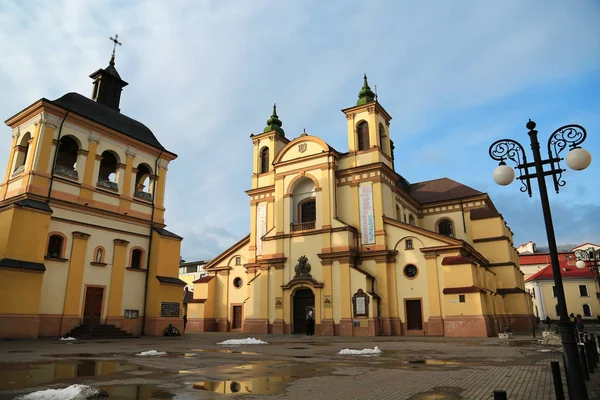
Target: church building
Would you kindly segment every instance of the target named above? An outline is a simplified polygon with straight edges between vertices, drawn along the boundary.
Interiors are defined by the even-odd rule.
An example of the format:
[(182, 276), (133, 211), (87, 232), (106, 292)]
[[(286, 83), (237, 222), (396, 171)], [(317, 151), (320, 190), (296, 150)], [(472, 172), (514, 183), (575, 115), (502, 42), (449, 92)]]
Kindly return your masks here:
[(350, 336), (400, 335), (478, 337), (492, 336), (507, 329), (530, 332), (534, 322), (531, 299), (525, 290), (511, 231), (487, 194), (447, 178), (411, 184), (394, 169), (394, 147), (390, 130), (391, 117), (378, 101), (365, 77), (356, 105), (343, 110), (347, 125), (348, 149), (344, 152), (336, 150), (318, 137), (304, 133), (292, 140), (287, 138), (275, 108), (263, 133), (251, 135), (254, 156), (251, 187), (247, 192), (250, 204), (250, 233), (204, 266), (209, 275), (194, 281), (194, 298), (188, 301), (188, 331), (209, 331), (282, 334), (305, 333), (307, 313), (312, 309), (316, 317), (315, 334)]
[(40, 99), (8, 119), (6, 123), (12, 130), (12, 144), (4, 179), (0, 186), (0, 338), (33, 338), (37, 337), (119, 335), (162, 335), (165, 327), (171, 323), (183, 330), (181, 310), (185, 283), (178, 278), (181, 238), (165, 229), (164, 202), (168, 164), (178, 156), (163, 147), (147, 126), (119, 112), (121, 91), (127, 85), (115, 68), (114, 48), (109, 66), (92, 73), (93, 89), (91, 98), (70, 92), (55, 100)]

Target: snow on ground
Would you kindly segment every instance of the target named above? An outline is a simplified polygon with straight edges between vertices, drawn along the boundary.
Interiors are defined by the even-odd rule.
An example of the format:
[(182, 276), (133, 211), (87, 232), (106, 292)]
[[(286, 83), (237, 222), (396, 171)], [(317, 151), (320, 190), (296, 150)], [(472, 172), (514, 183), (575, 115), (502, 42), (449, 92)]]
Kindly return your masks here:
[(166, 355), (167, 353), (163, 351), (149, 350), (151, 351), (144, 351), (140, 353), (139, 353), (135, 355), (142, 356), (157, 356)]
[(244, 339), (232, 339), (226, 340), (216, 344), (223, 345), (232, 345), (253, 344), (267, 344), (269, 343), (253, 338), (248, 338)]
[(379, 354), (383, 352), (377, 347), (379, 346), (376, 346), (372, 349), (355, 350), (353, 349), (345, 349), (341, 350), (338, 354), (345, 355), (362, 355)]
[(85, 385), (75, 384), (62, 389), (50, 389), (33, 392), (22, 396), (16, 397), (15, 400), (81, 400), (96, 396), (100, 394), (101, 390)]
[(61, 337), (60, 340), (63, 341), (73, 341), (77, 340), (76, 338), (72, 337)]

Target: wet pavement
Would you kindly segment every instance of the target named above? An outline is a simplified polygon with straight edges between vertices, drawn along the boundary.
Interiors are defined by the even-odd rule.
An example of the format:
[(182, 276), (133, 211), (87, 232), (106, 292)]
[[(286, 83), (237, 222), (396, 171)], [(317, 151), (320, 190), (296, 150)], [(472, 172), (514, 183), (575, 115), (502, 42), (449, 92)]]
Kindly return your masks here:
[[(554, 399), (550, 360), (562, 360), (562, 354), (557, 346), (546, 346), (525, 337), (502, 341), (496, 338), (478, 339), (462, 339), (407, 337), (392, 338), (388, 337), (363, 338), (203, 333), (186, 335), (180, 338), (154, 338), (64, 341), (43, 339), (30, 341), (0, 341), (0, 399), (9, 399), (39, 390), (64, 388), (73, 384), (85, 384), (106, 391), (110, 399), (262, 399), (402, 399), (421, 400), (492, 399), (495, 388), (508, 391), (508, 399)], [(255, 337), (270, 343), (265, 345), (224, 346), (216, 344), (227, 339)], [(341, 349), (371, 349), (379, 347), (383, 353), (363, 355), (339, 355)], [(136, 354), (149, 350), (164, 351), (165, 355), (141, 356)]]

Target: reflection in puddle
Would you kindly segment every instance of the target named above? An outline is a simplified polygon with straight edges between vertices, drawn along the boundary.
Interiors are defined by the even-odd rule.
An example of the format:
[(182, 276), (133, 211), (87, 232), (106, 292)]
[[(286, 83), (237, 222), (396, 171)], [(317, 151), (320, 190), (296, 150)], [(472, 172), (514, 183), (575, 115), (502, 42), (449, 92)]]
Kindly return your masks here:
[(118, 361), (76, 360), (71, 361), (34, 364), (4, 364), (0, 372), (0, 390), (8, 390), (19, 389), (46, 384), (57, 381), (80, 377), (84, 377), (103, 376), (130, 370), (138, 369), (138, 367)]
[(417, 360), (409, 361), (410, 364), (418, 364), (437, 365), (457, 365), (461, 364), (460, 362), (448, 360), (434, 359), (427, 359), (425, 360)]
[(261, 353), (255, 352), (243, 351), (228, 349), (190, 349), (195, 352), (217, 353), (237, 354), (250, 355), (261, 355)]
[(149, 385), (121, 385), (117, 386), (105, 386), (100, 388), (108, 393), (110, 400), (128, 400), (135, 399), (139, 400), (162, 399), (173, 399), (175, 395), (163, 389), (156, 388), (155, 386)]
[(235, 380), (215, 381), (197, 382), (192, 385), (194, 389), (226, 394), (267, 394), (276, 394), (281, 392), (285, 384), (293, 378), (289, 376), (270, 376), (268, 377), (249, 378), (245, 380)]

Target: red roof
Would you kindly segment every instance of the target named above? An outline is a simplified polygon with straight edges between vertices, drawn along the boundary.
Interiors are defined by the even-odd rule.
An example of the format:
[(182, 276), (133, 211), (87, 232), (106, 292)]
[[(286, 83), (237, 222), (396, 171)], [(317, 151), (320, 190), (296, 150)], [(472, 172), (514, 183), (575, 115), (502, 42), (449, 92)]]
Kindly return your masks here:
[[(524, 265), (544, 264), (544, 263), (548, 264), (551, 263), (550, 254), (548, 253), (537, 253), (533, 254), (519, 254), (519, 264)], [(559, 261), (562, 262), (564, 258), (564, 255), (569, 255), (573, 253), (569, 252), (559, 252)]]
[(194, 284), (199, 283), (204, 283), (208, 282), (214, 278), (214, 276), (205, 276), (193, 282)]
[[(590, 268), (579, 269), (573, 265), (569, 265), (567, 261), (566, 260), (558, 262), (560, 266), (561, 272), (561, 276), (566, 279), (587, 278), (595, 278), (595, 272), (588, 269)], [(552, 265), (549, 265), (544, 268), (528, 278), (525, 282), (536, 280), (553, 279)]]

